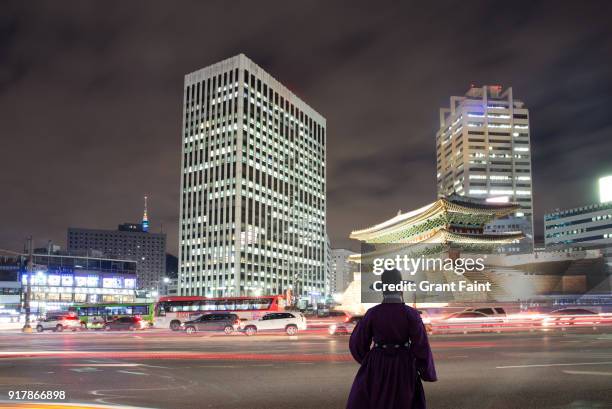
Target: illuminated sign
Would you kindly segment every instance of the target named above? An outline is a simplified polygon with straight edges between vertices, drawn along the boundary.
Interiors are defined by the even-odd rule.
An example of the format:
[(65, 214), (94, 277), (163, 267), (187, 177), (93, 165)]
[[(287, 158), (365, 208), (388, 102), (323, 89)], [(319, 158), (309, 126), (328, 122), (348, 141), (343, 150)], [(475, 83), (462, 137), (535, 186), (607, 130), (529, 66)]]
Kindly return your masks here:
[(81, 276), (76, 276), (75, 279), (77, 288), (78, 287), (86, 287), (87, 285), (87, 277)]
[(99, 277), (97, 276), (91, 276), (91, 275), (87, 277), (87, 286), (90, 287), (98, 287), (99, 279)]
[(73, 286), (74, 280), (72, 275), (62, 275), (61, 280), (62, 286), (66, 286), (70, 287)]
[(103, 288), (117, 288), (121, 287), (119, 278), (113, 277), (107, 277), (103, 279)]
[(54, 274), (50, 274), (48, 277), (48, 285), (53, 286), (59, 286), (61, 282), (61, 277), (58, 275)]
[(136, 285), (136, 280), (132, 278), (125, 278), (124, 281), (124, 287), (130, 289), (134, 289)]
[(612, 202), (612, 175), (608, 176), (599, 178), (599, 191), (600, 203)]
[(47, 276), (44, 272), (40, 271), (33, 276), (33, 284), (38, 285), (45, 285), (46, 283)]

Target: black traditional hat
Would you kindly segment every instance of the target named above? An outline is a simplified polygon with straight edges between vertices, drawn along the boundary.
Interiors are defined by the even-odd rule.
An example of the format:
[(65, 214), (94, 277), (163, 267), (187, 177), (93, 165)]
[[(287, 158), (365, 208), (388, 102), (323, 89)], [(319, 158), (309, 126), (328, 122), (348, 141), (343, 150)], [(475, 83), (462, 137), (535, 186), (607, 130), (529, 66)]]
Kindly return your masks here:
[(400, 284), (402, 281), (402, 277), (400, 272), (396, 268), (391, 270), (386, 270), (382, 273), (381, 280), (383, 287), (383, 295), (394, 294), (401, 294), (401, 291), (390, 291), (386, 290), (385, 284)]

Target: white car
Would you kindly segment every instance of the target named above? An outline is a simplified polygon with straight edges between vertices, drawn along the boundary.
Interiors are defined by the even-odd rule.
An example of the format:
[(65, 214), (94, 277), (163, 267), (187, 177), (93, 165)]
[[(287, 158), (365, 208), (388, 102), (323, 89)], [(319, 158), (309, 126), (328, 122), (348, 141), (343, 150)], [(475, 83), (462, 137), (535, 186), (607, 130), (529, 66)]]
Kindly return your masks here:
[(240, 328), (246, 335), (250, 336), (254, 335), (258, 332), (279, 331), (284, 331), (288, 335), (296, 335), (299, 330), (306, 330), (307, 326), (306, 319), (302, 313), (296, 312), (279, 312), (275, 313), (269, 313), (257, 320), (248, 320), (240, 322)]
[(66, 314), (58, 314), (54, 315), (50, 315), (45, 318), (41, 318), (38, 322), (36, 326), (37, 332), (42, 332), (45, 330), (51, 330), (55, 332), (61, 332), (68, 329), (75, 331), (81, 328), (81, 323), (76, 315)]
[(507, 315), (504, 308), (502, 307), (480, 307), (476, 308), (469, 308), (463, 311), (470, 312), (479, 312), (484, 314), (490, 317), (503, 318), (505, 319)]
[(495, 330), (499, 331), (505, 320), (505, 316), (496, 315), (490, 316), (478, 311), (460, 311), (462, 312), (457, 312), (434, 322), (433, 327), (433, 332), (454, 332), (454, 331), (466, 333), (471, 332), (493, 331)]

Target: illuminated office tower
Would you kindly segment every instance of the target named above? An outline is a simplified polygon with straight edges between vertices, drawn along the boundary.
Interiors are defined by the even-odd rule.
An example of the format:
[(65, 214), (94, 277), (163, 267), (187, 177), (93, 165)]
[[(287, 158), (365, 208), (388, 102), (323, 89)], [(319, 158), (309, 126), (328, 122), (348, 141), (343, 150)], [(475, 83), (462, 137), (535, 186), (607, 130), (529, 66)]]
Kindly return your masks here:
[(348, 249), (332, 249), (330, 257), (331, 259), (331, 269), (329, 281), (330, 281), (330, 290), (332, 294), (337, 293), (342, 293), (346, 290), (352, 279), (355, 269), (349, 261), (349, 256), (356, 254)]
[(240, 54), (185, 76), (180, 210), (179, 295), (223, 296), (281, 294), (291, 288), (295, 294), (316, 297), (324, 293), (326, 278), (326, 178), (325, 157), (326, 119), (244, 55)]
[(511, 201), (521, 205), (514, 215), (497, 221), (485, 227), (485, 232), (493, 234), (519, 230), (523, 231), (527, 237), (527, 241), (533, 241), (533, 215), (529, 113), (522, 101), (514, 99), (512, 88), (504, 90), (497, 86), (471, 87), (464, 96), (451, 96), (450, 101), (450, 108), (440, 108), (440, 128), (436, 135), (437, 165), (437, 190), (439, 198), (454, 194), (483, 199), (494, 202)]

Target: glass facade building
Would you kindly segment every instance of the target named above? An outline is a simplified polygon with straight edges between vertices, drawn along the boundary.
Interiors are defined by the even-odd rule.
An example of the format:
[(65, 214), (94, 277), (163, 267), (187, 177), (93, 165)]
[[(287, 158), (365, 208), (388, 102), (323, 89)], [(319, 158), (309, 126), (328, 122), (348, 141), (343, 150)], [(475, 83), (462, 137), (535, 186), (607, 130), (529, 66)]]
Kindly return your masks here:
[[(35, 254), (33, 258), (34, 268), (30, 278), (30, 283), (32, 291), (31, 300), (32, 311), (39, 313), (65, 309), (69, 306), (78, 303), (125, 302), (134, 302), (136, 285), (136, 261), (54, 254)], [(20, 280), (25, 293), (27, 286), (28, 274), (23, 263), (21, 267)]]
[(558, 246), (567, 246), (600, 245), (603, 247), (612, 247), (612, 202), (589, 205), (571, 209), (559, 210), (545, 214), (544, 218), (545, 238), (545, 244), (547, 248)]
[(451, 96), (450, 101), (450, 108), (440, 108), (440, 128), (436, 135), (437, 165), (437, 187), (438, 197), (447, 197), (455, 193), (464, 196), (488, 200), (492, 202), (516, 202), (521, 207), (509, 218), (497, 220), (492, 224), (485, 226), (485, 231), (490, 234), (503, 233), (520, 230), (525, 234), (528, 241), (533, 242), (533, 215), (529, 113), (523, 102), (514, 98), (512, 88), (503, 90), (501, 86), (472, 87), (464, 96)]
[(607, 265), (608, 272), (612, 274), (612, 202), (606, 202), (569, 209), (558, 210), (544, 215), (545, 246), (549, 250), (557, 251), (562, 250), (569, 251), (573, 250), (596, 249), (600, 250)]
[(185, 76), (179, 246), (179, 294), (208, 296), (281, 294), (290, 288), (298, 295), (316, 295), (325, 292), (326, 273), (326, 122), (324, 118), (247, 57), (241, 54)]

